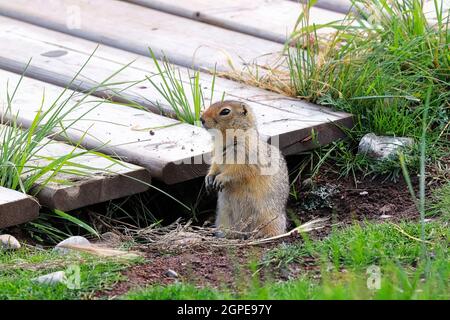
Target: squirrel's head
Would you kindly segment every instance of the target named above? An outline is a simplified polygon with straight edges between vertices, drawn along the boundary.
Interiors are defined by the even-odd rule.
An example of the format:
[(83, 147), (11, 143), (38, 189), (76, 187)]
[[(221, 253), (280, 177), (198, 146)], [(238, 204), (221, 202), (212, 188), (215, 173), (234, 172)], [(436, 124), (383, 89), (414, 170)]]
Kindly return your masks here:
[(217, 102), (213, 104), (202, 113), (200, 119), (204, 128), (209, 129), (216, 129), (224, 132), (228, 129), (239, 129), (244, 130), (251, 129), (255, 129), (255, 117), (250, 107), (246, 103), (238, 101), (228, 100), (225, 101)]

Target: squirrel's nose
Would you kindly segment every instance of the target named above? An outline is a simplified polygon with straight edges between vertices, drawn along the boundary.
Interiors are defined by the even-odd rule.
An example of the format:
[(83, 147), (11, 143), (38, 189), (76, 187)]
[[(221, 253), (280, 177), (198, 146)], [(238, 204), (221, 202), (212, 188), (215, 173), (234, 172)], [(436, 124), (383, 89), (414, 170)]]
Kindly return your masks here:
[(205, 124), (205, 120), (201, 117), (200, 116), (200, 120), (203, 126)]

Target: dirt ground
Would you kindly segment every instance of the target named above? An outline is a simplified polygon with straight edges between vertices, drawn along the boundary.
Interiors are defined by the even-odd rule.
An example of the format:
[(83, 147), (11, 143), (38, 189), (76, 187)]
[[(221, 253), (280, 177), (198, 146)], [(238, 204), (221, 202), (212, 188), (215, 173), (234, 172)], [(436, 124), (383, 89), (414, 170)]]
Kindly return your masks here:
[[(377, 179), (363, 179), (358, 181), (356, 188), (353, 179), (338, 179), (338, 176), (329, 175), (327, 176), (318, 176), (315, 180), (316, 189), (332, 190), (327, 192), (307, 191), (300, 193), (298, 201), (289, 205), (295, 209), (295, 213), (303, 223), (313, 218), (322, 217), (332, 217), (341, 223), (349, 223), (353, 221), (393, 219), (393, 220), (406, 219), (416, 219), (418, 214), (414, 203), (403, 179), (399, 181), (392, 181), (379, 178)], [(316, 207), (309, 210), (305, 206), (305, 202), (312, 201)], [(323, 197), (323, 193), (329, 194), (325, 201), (320, 201)], [(413, 186), (419, 185), (417, 179), (413, 179)]]
[[(147, 263), (131, 267), (124, 272), (127, 280), (119, 283), (109, 290), (97, 293), (98, 297), (115, 297), (123, 294), (133, 288), (144, 287), (153, 284), (167, 284), (179, 281), (184, 281), (200, 286), (224, 287), (224, 285), (233, 288), (236, 283), (245, 283), (249, 281), (235, 281), (241, 277), (247, 278), (255, 270), (249, 267), (251, 263), (260, 261), (266, 252), (283, 242), (290, 242), (301, 241), (299, 236), (292, 236), (278, 242), (265, 245), (226, 248), (220, 247), (192, 247), (188, 246), (183, 250), (175, 252), (163, 252), (153, 249), (143, 249)], [(392, 221), (410, 219), (417, 219), (418, 215), (406, 185), (402, 180), (397, 182), (367, 179), (362, 179), (356, 188), (353, 179), (338, 179), (329, 175), (317, 177), (314, 182), (315, 187), (309, 190), (301, 191), (296, 200), (290, 200), (288, 207), (288, 214), (292, 220), (299, 221), (303, 223), (319, 217), (331, 217), (332, 223), (342, 226), (359, 221), (369, 220), (374, 221)], [(268, 276), (276, 280), (286, 280), (290, 278), (295, 278), (299, 271), (310, 270), (314, 272), (318, 267), (312, 257), (300, 263), (294, 263), (290, 265), (288, 270), (272, 269), (266, 269), (258, 270), (261, 278)], [(325, 228), (311, 232), (310, 236), (314, 239), (320, 239), (328, 235), (332, 227)], [(177, 277), (169, 275), (168, 270), (176, 271)], [(417, 186), (417, 181), (413, 180), (413, 184)]]

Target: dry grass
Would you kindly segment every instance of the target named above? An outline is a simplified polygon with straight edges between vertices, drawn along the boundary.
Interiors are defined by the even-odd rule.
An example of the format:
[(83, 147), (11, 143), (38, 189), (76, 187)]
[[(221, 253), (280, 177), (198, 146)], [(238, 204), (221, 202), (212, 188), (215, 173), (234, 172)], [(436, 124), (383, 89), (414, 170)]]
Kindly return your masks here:
[(328, 219), (316, 219), (301, 225), (282, 235), (268, 238), (260, 239), (250, 236), (245, 239), (232, 239), (217, 237), (217, 228), (193, 226), (190, 221), (183, 224), (179, 218), (176, 222), (164, 227), (160, 227), (150, 226), (146, 228), (123, 228), (124, 234), (122, 239), (128, 241), (133, 240), (137, 249), (142, 248), (142, 249), (173, 250), (185, 248), (187, 244), (191, 247), (218, 247), (249, 246), (260, 245), (274, 242), (280, 239), (290, 237), (295, 237), (302, 233), (306, 233), (311, 231), (320, 229), (326, 226)]

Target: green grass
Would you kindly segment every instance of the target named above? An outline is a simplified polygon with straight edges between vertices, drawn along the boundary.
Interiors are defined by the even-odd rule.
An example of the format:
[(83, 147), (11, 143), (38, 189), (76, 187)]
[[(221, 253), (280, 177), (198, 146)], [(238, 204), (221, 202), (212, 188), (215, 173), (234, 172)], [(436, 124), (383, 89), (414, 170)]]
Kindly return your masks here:
[(135, 290), (127, 294), (121, 298), (128, 300), (180, 300), (184, 299), (189, 300), (204, 300), (225, 299), (225, 297), (230, 297), (224, 292), (219, 292), (218, 290), (210, 288), (199, 288), (189, 284), (179, 283), (174, 285), (164, 286), (155, 286), (148, 288)]
[[(33, 249), (25, 247), (17, 251), (0, 251), (0, 299), (4, 300), (19, 299), (31, 300), (32, 299), (56, 300), (71, 299), (91, 299), (96, 291), (109, 288), (115, 283), (124, 279), (120, 272), (134, 262), (127, 262), (110, 259), (106, 259), (83, 254), (79, 255), (66, 255), (62, 256), (49, 250), (43, 250)], [(80, 267), (80, 289), (69, 289), (65, 284), (49, 285), (43, 285), (35, 283), (30, 279), (56, 271), (63, 271), (73, 264)]]
[[(431, 88), (427, 129), (427, 161), (436, 161), (449, 151), (448, 134), (450, 117), (448, 100), (450, 102), (450, 56), (448, 52), (450, 34), (445, 14), (438, 14), (438, 24), (431, 27), (422, 12), (421, 4), (419, 0), (391, 1), (378, 0), (374, 1), (359, 0), (355, 2), (357, 15), (351, 14), (342, 22), (337, 22), (325, 25), (313, 25), (309, 23), (307, 11), (299, 18), (297, 30), (291, 37), (298, 43), (297, 47), (288, 49), (289, 64), (291, 84), (298, 96), (320, 104), (330, 106), (336, 109), (346, 111), (355, 115), (355, 127), (348, 132), (349, 138), (344, 142), (338, 142), (322, 149), (321, 156), (328, 154), (328, 159), (336, 163), (337, 170), (344, 175), (354, 175), (359, 172), (389, 174), (397, 178), (401, 171), (398, 161), (391, 161), (387, 163), (375, 162), (356, 154), (356, 146), (363, 134), (370, 132), (380, 135), (409, 136), (419, 141), (422, 134), (422, 117), (425, 107), (427, 89)], [(336, 28), (335, 34), (325, 41), (320, 40), (317, 31), (324, 27)], [(419, 150), (417, 149), (406, 156), (406, 163), (410, 168), (418, 164)], [(368, 15), (366, 10), (359, 9), (365, 5), (373, 13)], [(438, 13), (442, 9), (438, 0), (435, 4)]]
[[(393, 263), (404, 265), (410, 265), (418, 262), (421, 253), (420, 238), (420, 224), (413, 222), (406, 222), (398, 224), (366, 222), (362, 225), (358, 224), (339, 230), (335, 230), (331, 235), (320, 241), (312, 241), (305, 237), (304, 243), (293, 245), (283, 245), (269, 252), (261, 263), (264, 265), (285, 266), (292, 262), (301, 262), (305, 256), (315, 257), (324, 263), (331, 263), (337, 268), (363, 269), (372, 264), (378, 264), (382, 265)], [(425, 224), (425, 229), (427, 245), (432, 252), (445, 252), (450, 236), (448, 224), (440, 220), (431, 222)]]
[[(165, 101), (171, 108), (176, 118), (182, 122), (199, 126), (201, 125), (200, 118), (201, 112), (204, 108), (206, 98), (212, 103), (214, 98), (215, 79), (216, 75), (215, 70), (213, 74), (209, 96), (206, 97), (200, 81), (200, 71), (195, 71), (192, 77), (188, 72), (188, 79), (183, 79), (180, 71), (165, 58), (159, 62), (151, 49), (150, 54), (159, 73), (146, 77), (150, 83), (163, 97)], [(155, 75), (161, 78), (161, 82), (152, 79)], [(224, 98), (225, 93), (222, 93), (222, 101)]]
[[(450, 275), (450, 263), (447, 245), (450, 238), (448, 225), (439, 221), (427, 224), (426, 232), (428, 235), (427, 240), (435, 242), (430, 246), (431, 258), (424, 262), (420, 262), (421, 252), (420, 242), (407, 236), (388, 224), (367, 223), (364, 227), (357, 225), (334, 231), (329, 237), (319, 241), (311, 241), (306, 238), (304, 243), (283, 245), (271, 250), (260, 263), (264, 266), (285, 267), (294, 262), (301, 262), (304, 257), (316, 257), (321, 270), (319, 280), (310, 272), (303, 272), (298, 279), (279, 283), (272, 281), (260, 282), (257, 273), (242, 289), (235, 291), (230, 289), (200, 288), (188, 283), (179, 283), (167, 286), (155, 286), (137, 289), (123, 296), (124, 299), (449, 299), (450, 295), (448, 279)], [(376, 290), (367, 288), (368, 275), (366, 269), (373, 265), (379, 266), (381, 270), (381, 287)], [(399, 225), (403, 231), (414, 237), (420, 237), (420, 226), (415, 223), (403, 223)]]
[(441, 216), (444, 221), (450, 224), (450, 183), (446, 183), (443, 187), (434, 190), (433, 195), (433, 201), (428, 212), (428, 216)]

